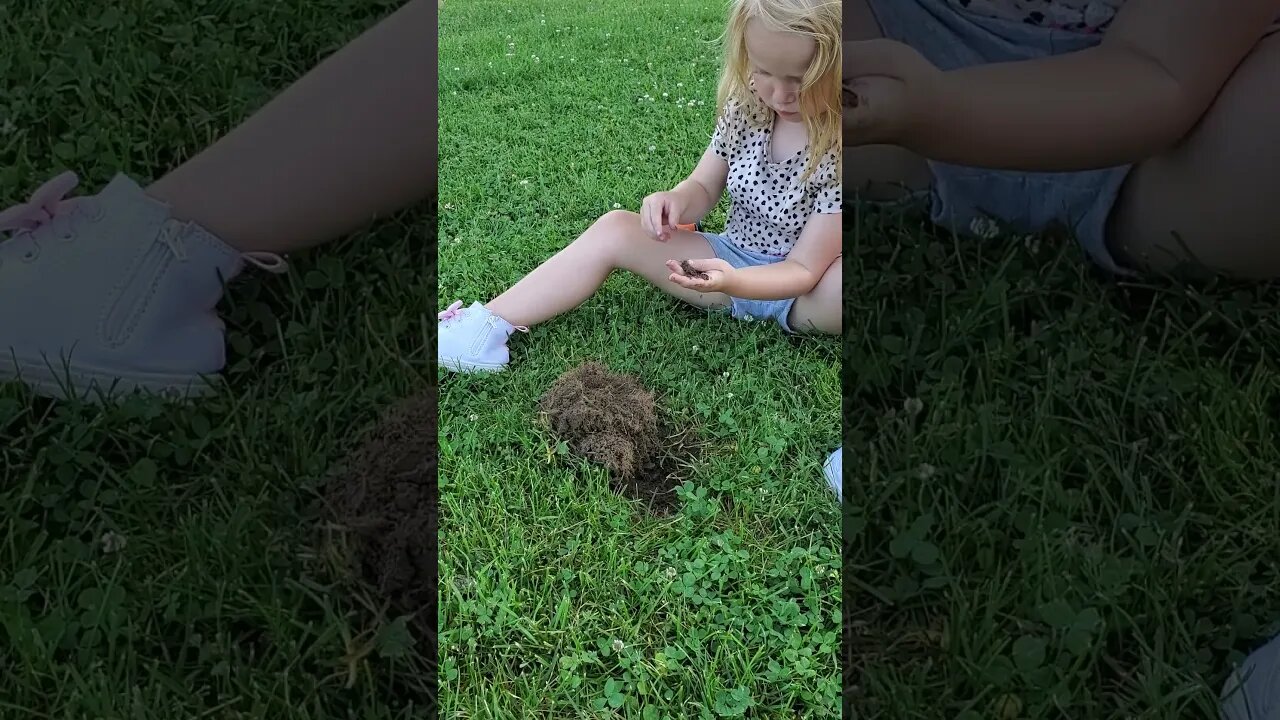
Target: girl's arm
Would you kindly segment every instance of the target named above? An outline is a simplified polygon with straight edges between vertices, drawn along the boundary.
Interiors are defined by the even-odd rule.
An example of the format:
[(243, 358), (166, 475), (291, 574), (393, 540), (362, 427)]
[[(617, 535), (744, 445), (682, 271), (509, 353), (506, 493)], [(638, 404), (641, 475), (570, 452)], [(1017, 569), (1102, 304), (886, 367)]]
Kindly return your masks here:
[(794, 298), (807, 294), (815, 288), (831, 264), (841, 253), (841, 215), (837, 213), (813, 214), (806, 224), (794, 247), (783, 262), (739, 269), (727, 275), (727, 285), (719, 290), (734, 297), (745, 299), (770, 300)]
[(927, 158), (959, 165), (1046, 172), (1083, 170), (1131, 164), (1170, 149), (1193, 128), (1237, 66), (1280, 14), (1280, 0), (1128, 0), (1118, 13), (1101, 44), (1092, 49), (1041, 59), (986, 65), (943, 73), (928, 104), (930, 109), (903, 144)]
[(672, 188), (671, 192), (681, 196), (684, 201), (684, 209), (679, 220), (679, 224), (691, 224), (701, 221), (719, 202), (727, 185), (728, 163), (716, 154), (713, 148), (709, 147), (704, 154), (690, 176)]

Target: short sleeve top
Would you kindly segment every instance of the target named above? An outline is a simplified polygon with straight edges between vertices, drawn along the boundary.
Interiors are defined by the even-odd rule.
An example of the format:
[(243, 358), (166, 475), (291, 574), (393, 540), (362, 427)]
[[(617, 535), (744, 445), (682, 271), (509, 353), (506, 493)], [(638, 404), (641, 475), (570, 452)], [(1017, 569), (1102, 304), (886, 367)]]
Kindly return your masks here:
[(769, 159), (772, 127), (761, 128), (752, 124), (740, 104), (730, 101), (717, 123), (711, 143), (713, 151), (728, 163), (727, 190), (732, 200), (724, 235), (740, 249), (784, 258), (794, 246), (807, 222), (813, 214), (841, 213), (842, 208), (842, 183), (837, 171), (835, 152), (827, 154), (802, 185), (799, 181), (807, 166), (808, 147), (778, 162)]
[(1085, 33), (1099, 33), (1104, 31), (1114, 18), (1123, 0), (949, 0), (949, 2), (964, 11), (986, 16), (1006, 19), (1033, 25)]
[[(1091, 34), (1103, 34), (1110, 25), (1123, 5), (1125, 0), (947, 0), (954, 6), (966, 12), (1054, 29)], [(1268, 32), (1273, 32), (1280, 26), (1280, 22), (1271, 24)]]

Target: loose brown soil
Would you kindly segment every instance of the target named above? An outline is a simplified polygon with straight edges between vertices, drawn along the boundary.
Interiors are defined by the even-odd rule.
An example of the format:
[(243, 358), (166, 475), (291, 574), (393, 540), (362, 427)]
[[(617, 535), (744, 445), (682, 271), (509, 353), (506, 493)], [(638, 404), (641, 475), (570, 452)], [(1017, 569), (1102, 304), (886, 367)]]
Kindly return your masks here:
[(693, 268), (689, 260), (685, 259), (680, 261), (681, 271), (685, 276), (703, 280), (709, 279), (709, 275), (705, 272), (699, 271)]
[(637, 500), (654, 514), (661, 516), (667, 515), (677, 509), (680, 502), (675, 490), (687, 478), (689, 470), (696, 457), (693, 434), (687, 431), (677, 433), (662, 425), (659, 430), (661, 450), (642, 464), (635, 476), (628, 478), (614, 477), (614, 487), (628, 497)]
[(371, 584), (399, 613), (415, 613), (415, 625), (427, 636), (434, 648), (436, 628), (438, 497), (437, 474), (437, 407), (434, 389), (413, 397), (393, 408), (365, 438), (363, 444), (342, 463), (328, 484), (326, 496), (333, 522), (346, 536), (351, 571)]
[(674, 432), (662, 425), (654, 396), (632, 375), (612, 372), (598, 362), (588, 362), (563, 374), (540, 400), (539, 409), (553, 434), (576, 454), (609, 470), (617, 490), (649, 507), (655, 514), (667, 514), (679, 504), (674, 490), (682, 481), (692, 456), (689, 432)]

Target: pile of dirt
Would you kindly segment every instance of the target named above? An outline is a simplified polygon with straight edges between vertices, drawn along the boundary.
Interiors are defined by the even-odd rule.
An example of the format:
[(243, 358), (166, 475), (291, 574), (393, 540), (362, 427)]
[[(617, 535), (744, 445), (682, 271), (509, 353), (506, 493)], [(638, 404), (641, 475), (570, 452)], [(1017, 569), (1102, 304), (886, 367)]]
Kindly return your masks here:
[(639, 500), (657, 514), (666, 514), (678, 504), (675, 491), (686, 465), (679, 457), (688, 433), (673, 433), (660, 422), (658, 407), (653, 394), (633, 375), (612, 372), (598, 362), (588, 362), (565, 373), (556, 380), (540, 400), (539, 408), (553, 434), (574, 453), (609, 470), (616, 488), (631, 498)]
[(606, 467), (616, 476), (630, 479), (656, 453), (658, 438), (658, 423), (656, 403), (653, 394), (646, 390), (634, 376), (612, 372), (599, 363), (589, 362), (563, 374), (540, 400), (539, 409), (544, 415), (551, 430), (577, 454)]
[(327, 485), (326, 499), (335, 525), (346, 533), (352, 571), (370, 583), (400, 613), (415, 613), (415, 624), (434, 642), (436, 626), (438, 499), (437, 470), (437, 402), (433, 389), (406, 400), (387, 413), (352, 454), (344, 460)]

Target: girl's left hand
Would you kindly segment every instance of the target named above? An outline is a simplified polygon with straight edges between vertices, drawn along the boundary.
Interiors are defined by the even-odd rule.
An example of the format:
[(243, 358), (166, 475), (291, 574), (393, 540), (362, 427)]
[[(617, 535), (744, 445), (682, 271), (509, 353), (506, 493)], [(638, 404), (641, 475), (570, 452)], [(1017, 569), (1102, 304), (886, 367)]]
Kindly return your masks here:
[(685, 288), (701, 292), (723, 291), (729, 284), (735, 268), (726, 261), (718, 258), (689, 260), (688, 264), (696, 271), (704, 272), (708, 279), (701, 279), (688, 276), (684, 274), (680, 261), (668, 260), (666, 264), (671, 273), (670, 278), (672, 282)]

